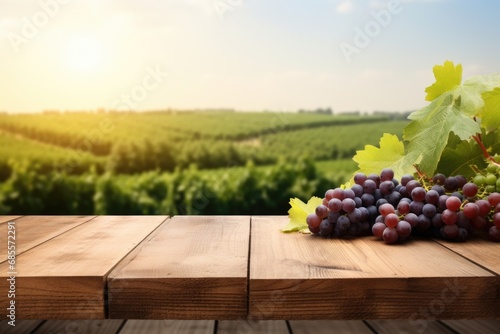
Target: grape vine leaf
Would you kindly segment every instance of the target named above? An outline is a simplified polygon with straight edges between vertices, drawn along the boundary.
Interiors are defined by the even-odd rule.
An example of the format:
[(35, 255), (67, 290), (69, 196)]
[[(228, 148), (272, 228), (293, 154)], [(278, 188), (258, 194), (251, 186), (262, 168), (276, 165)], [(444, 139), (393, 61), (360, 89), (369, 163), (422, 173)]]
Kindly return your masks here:
[(500, 74), (494, 72), (494, 74), (474, 76), (468, 79), (461, 85), (454, 89), (453, 92), (455, 98), (461, 97), (461, 109), (463, 113), (471, 117), (478, 116), (484, 106), (484, 102), (482, 94), (488, 91), (490, 91), (500, 86)]
[(437, 168), (436, 173), (441, 173), (445, 175), (462, 175), (468, 178), (472, 177), (476, 174), (471, 167), (474, 165), (481, 169), (486, 167), (486, 163), (480, 147), (475, 141), (471, 140), (472, 141), (463, 141), (454, 148), (446, 147), (443, 152)]
[(280, 231), (285, 232), (289, 232), (302, 231), (308, 228), (307, 224), (306, 219), (308, 215), (315, 212), (316, 207), (322, 204), (322, 199), (318, 197), (311, 197), (307, 203), (307, 204), (296, 198), (290, 199), (290, 203), (291, 207), (288, 212), (289, 214), (289, 223)]
[(408, 118), (413, 120), (404, 128), (403, 135), (403, 139), (408, 142), (406, 149), (407, 153), (411, 153), (421, 158), (418, 167), (420, 171), (427, 175), (434, 175), (443, 151), (447, 145), (450, 132), (455, 133), (461, 140), (467, 140), (473, 135), (481, 132), (479, 124), (464, 114), (460, 108), (461, 98), (454, 99), (453, 93), (445, 93), (436, 99), (427, 106), (416, 112), (419, 118), (415, 119), (413, 112)]
[(483, 93), (482, 95), (484, 102), (484, 106), (479, 116), (481, 117), (481, 125), (488, 131), (492, 131), (496, 130), (500, 128), (500, 87), (493, 90)]
[(432, 101), (440, 96), (445, 93), (454, 89), (461, 84), (462, 78), (462, 74), (463, 70), (461, 64), (459, 64), (456, 67), (452, 61), (445, 61), (444, 65), (438, 65), (434, 66), (433, 71), (436, 81), (435, 83), (425, 89), (426, 94), (427, 92), (426, 101)]
[(419, 161), (419, 157), (413, 153), (405, 154), (405, 150), (404, 143), (395, 135), (384, 133), (379, 142), (380, 147), (379, 148), (372, 145), (366, 145), (364, 150), (359, 150), (353, 158), (354, 161), (358, 163), (358, 171), (367, 174), (375, 173), (379, 174), (384, 168), (391, 168), (394, 172), (396, 179), (406, 174), (414, 174), (416, 171), (413, 165)]

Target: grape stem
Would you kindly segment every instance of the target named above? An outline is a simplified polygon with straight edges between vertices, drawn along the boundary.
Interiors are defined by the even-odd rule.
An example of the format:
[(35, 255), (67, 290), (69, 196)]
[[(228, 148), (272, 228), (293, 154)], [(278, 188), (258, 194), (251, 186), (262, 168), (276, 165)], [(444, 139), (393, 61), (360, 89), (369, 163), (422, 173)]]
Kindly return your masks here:
[(484, 145), (484, 144), (482, 141), (481, 134), (476, 134), (478, 135), (473, 135), (472, 138), (476, 141), (480, 148), (485, 158), (495, 165), (500, 166), (500, 164), (496, 162), (492, 156), (489, 153)]

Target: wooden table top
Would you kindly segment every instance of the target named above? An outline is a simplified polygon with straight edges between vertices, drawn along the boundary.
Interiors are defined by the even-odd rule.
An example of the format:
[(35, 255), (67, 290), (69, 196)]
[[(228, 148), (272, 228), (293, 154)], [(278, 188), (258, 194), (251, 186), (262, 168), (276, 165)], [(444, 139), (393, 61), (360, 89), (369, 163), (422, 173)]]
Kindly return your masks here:
[[(0, 245), (7, 245), (8, 222), (15, 222), (15, 303), (17, 319), (229, 319), (304, 320), (405, 319), (416, 323), (421, 319), (500, 319), (500, 244), (475, 239), (462, 244), (426, 239), (414, 239), (404, 244), (387, 246), (373, 237), (364, 237), (350, 240), (328, 239), (303, 234), (284, 234), (279, 231), (287, 222), (287, 216), (81, 216), (0, 216)], [(0, 258), (0, 293), (4, 296), (9, 290), (10, 265), (7, 260), (7, 246), (3, 246)], [(2, 297), (0, 305), (6, 317), (9, 300)]]

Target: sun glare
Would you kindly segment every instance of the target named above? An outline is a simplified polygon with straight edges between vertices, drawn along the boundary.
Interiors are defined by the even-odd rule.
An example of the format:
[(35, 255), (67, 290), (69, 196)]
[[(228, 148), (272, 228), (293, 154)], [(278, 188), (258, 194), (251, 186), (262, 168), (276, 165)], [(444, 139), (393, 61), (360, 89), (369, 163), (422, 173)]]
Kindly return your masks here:
[(67, 46), (66, 55), (68, 64), (71, 69), (77, 72), (83, 72), (96, 69), (102, 65), (103, 61), (103, 47), (100, 41), (95, 38), (84, 36), (86, 37), (76, 37), (70, 40)]

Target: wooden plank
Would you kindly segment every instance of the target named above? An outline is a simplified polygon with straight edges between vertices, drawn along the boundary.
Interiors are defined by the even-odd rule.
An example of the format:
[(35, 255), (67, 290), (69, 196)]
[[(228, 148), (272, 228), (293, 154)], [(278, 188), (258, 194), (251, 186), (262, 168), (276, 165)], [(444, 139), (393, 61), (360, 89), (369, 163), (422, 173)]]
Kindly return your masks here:
[[(444, 326), (440, 322), (433, 320), (420, 319), (415, 321), (409, 320), (379, 320), (367, 321), (371, 328), (379, 334), (411, 334), (432, 333), (453, 334), (453, 332)], [(480, 331), (475, 333), (481, 333)]]
[(172, 218), (168, 224), (162, 226), (114, 269), (108, 278), (110, 318), (125, 319), (220, 319), (228, 319), (247, 318), (247, 273), (250, 221), (250, 217), (236, 216), (177, 216)]
[(65, 333), (81, 333), (104, 334), (116, 334), (123, 324), (125, 320), (51, 320), (46, 322), (32, 334), (42, 334)]
[(492, 241), (476, 238), (463, 243), (457, 243), (441, 240), (436, 240), (436, 242), (453, 251), (489, 270), (497, 275), (497, 300), (495, 308), (497, 312), (494, 316), (494, 318), (500, 319), (500, 261), (499, 257), (500, 251), (500, 243), (490, 242)]
[(259, 321), (251, 320), (226, 320), (224, 321), (219, 321), (217, 330), (217, 334), (228, 334), (241, 333), (264, 334), (288, 334), (289, 332), (285, 321), (281, 320), (282, 321), (264, 320)]
[(484, 319), (493, 318), (496, 289), (494, 275), (431, 240), (416, 240), (400, 245), (389, 246), (368, 237), (351, 240), (329, 239), (308, 235), (279, 233), (279, 229), (286, 225), (288, 217), (252, 217), (249, 295), (249, 313), (251, 318), (300, 320), (329, 319), (349, 320), (358, 319), (407, 319), (426, 318), (428, 314), (443, 319), (475, 318)]
[[(46, 241), (94, 218), (96, 216), (26, 216), (15, 221), (16, 253), (18, 255)], [(6, 244), (8, 232), (8, 224), (0, 224), (0, 244)], [(2, 252), (0, 255), (0, 262), (7, 260), (7, 252)]]
[(367, 327), (363, 321), (359, 320), (295, 320), (290, 322), (291, 329), (293, 334), (329, 334), (333, 333), (338, 334), (358, 333), (363, 334), (372, 334), (373, 332)]
[(443, 323), (451, 328), (455, 331), (461, 334), (474, 334), (478, 333), (485, 334), (500, 334), (500, 320), (448, 320), (441, 323)]
[[(16, 294), (16, 316), (20, 319), (101, 319), (105, 317), (105, 292), (106, 276), (115, 265), (168, 217), (165, 216), (102, 216), (74, 228), (18, 256), (16, 260), (15, 276)], [(0, 291), (8, 291), (8, 261), (0, 264)], [(6, 310), (9, 300), (2, 298), (0, 304), (2, 314), (6, 314)]]
[(120, 332), (120, 334), (149, 334), (164, 333), (187, 334), (213, 334), (214, 332), (215, 320), (128, 320)]
[(5, 215), (0, 215), (0, 224), (3, 223), (11, 221), (14, 221), (22, 217), (23, 216)]
[(17, 320), (16, 318), (15, 322), (15, 326), (13, 326), (9, 325), (7, 320), (4, 320), (0, 321), (0, 333), (5, 334), (26, 333), (30, 333), (42, 324), (43, 320)]

